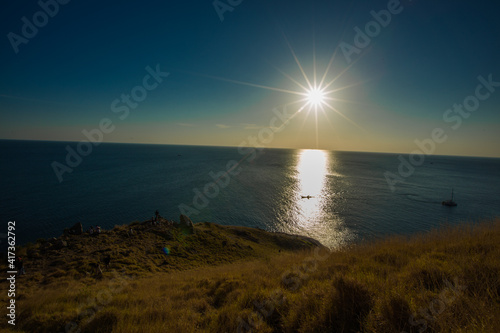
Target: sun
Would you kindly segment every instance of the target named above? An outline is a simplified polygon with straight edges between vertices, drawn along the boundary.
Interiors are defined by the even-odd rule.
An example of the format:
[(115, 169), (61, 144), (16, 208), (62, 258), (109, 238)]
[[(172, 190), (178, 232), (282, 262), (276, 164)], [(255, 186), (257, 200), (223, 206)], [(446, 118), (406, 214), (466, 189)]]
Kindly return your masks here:
[(275, 69), (297, 86), (294, 88), (281, 88), (268, 86), (254, 83), (207, 75), (207, 77), (232, 83), (284, 93), (299, 96), (298, 99), (282, 105), (285, 108), (295, 104), (299, 104), (297, 110), (279, 127), (280, 131), (287, 123), (300, 114), (305, 114), (304, 123), (311, 113), (314, 117), (316, 128), (316, 147), (319, 147), (319, 122), (318, 115), (323, 115), (329, 124), (333, 129), (334, 127), (326, 111), (332, 111), (359, 129), (366, 132), (364, 128), (360, 126), (337, 108), (335, 104), (340, 103), (357, 103), (354, 101), (343, 99), (338, 97), (338, 92), (365, 83), (362, 81), (347, 85), (338, 86), (338, 81), (361, 57), (358, 58), (342, 70), (332, 79), (327, 79), (334, 64), (339, 47), (335, 49), (323, 73), (317, 73), (315, 48), (313, 46), (312, 71), (308, 76), (285, 35), (285, 41), (303, 77), (293, 77), (280, 69), (274, 66)]
[(314, 87), (306, 91), (307, 97), (307, 103), (314, 107), (322, 106), (324, 102), (326, 97), (324, 92), (322, 89)]

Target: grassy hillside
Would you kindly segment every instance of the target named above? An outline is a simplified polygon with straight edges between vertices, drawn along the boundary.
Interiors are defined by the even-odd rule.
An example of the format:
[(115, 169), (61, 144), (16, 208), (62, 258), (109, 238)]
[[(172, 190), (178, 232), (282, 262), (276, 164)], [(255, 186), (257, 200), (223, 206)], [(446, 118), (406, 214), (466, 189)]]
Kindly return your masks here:
[[(371, 244), (358, 245), (332, 252), (316, 246), (312, 240), (240, 227), (224, 227), (209, 223), (195, 224), (195, 235), (186, 235), (171, 226), (134, 225), (134, 235), (128, 235), (129, 226), (122, 226), (97, 237), (73, 236), (67, 238), (67, 246), (51, 245), (40, 242), (24, 250), (29, 256), (26, 266), (28, 275), (18, 278), (18, 332), (75, 332), (79, 329), (86, 332), (345, 332), (496, 332), (500, 324), (500, 219), (479, 224), (442, 229), (409, 238), (395, 237)], [(96, 275), (92, 264), (110, 253), (112, 259), (109, 269), (103, 269), (103, 277)], [(163, 246), (171, 249), (168, 256), (162, 250)]]

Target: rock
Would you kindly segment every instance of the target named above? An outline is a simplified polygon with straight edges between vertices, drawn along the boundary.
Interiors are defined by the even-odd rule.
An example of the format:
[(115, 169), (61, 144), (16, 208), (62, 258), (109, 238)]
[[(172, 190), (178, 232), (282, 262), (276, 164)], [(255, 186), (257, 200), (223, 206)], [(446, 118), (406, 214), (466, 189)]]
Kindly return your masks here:
[(180, 215), (180, 219), (179, 228), (186, 234), (194, 234), (194, 227), (193, 223), (188, 216), (184, 215)]
[(76, 224), (72, 226), (69, 230), (69, 234), (79, 235), (83, 234), (83, 227), (81, 223), (76, 223)]
[(67, 242), (63, 240), (57, 240), (54, 244), (54, 249), (58, 250), (64, 248), (62, 247), (67, 247)]

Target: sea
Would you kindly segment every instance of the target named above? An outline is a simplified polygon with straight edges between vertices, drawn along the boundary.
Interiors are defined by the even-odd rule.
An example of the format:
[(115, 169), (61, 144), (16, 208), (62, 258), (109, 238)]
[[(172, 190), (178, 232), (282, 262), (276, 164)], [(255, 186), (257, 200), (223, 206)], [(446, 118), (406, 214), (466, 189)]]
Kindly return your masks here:
[[(330, 248), (337, 248), (348, 244), (374, 240), (394, 235), (411, 235), (442, 226), (476, 222), (500, 217), (500, 158), (490, 158), (446, 156), (413, 156), (393, 154), (291, 149), (264, 149), (228, 147), (102, 143), (97, 146), (79, 145), (74, 142), (22, 141), (0, 140), (0, 172), (2, 179), (0, 209), (0, 242), (6, 243), (9, 221), (15, 222), (15, 244), (24, 244), (42, 238), (59, 237), (64, 230), (79, 222), (86, 228), (98, 225), (104, 229), (133, 222), (150, 220), (156, 210), (166, 219), (178, 221), (180, 214), (188, 215), (194, 223), (207, 221), (225, 225), (255, 227), (270, 231), (304, 235), (314, 238)], [(443, 206), (441, 201), (451, 199), (452, 192), (456, 207)]]

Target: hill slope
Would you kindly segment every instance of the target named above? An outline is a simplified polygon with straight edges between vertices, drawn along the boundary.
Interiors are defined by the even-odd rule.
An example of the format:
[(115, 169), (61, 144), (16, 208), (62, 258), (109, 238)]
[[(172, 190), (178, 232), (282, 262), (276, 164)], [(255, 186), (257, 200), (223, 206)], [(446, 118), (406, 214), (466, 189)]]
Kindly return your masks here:
[[(372, 244), (358, 245), (332, 252), (317, 246), (312, 240), (242, 227), (224, 227), (209, 223), (195, 224), (195, 235), (184, 235), (170, 227), (154, 229), (147, 225), (136, 224), (137, 232), (131, 238), (127, 234), (128, 227), (117, 227), (105, 237), (91, 239), (87, 236), (71, 236), (66, 247), (60, 250), (56, 260), (38, 245), (28, 251), (42, 253), (40, 266), (27, 265), (28, 275), (18, 278), (18, 330), (28, 332), (75, 332), (80, 329), (84, 332), (298, 332), (495, 332), (500, 323), (500, 219), (492, 222), (444, 229), (409, 238), (395, 237)], [(87, 260), (112, 252), (111, 268), (104, 270), (102, 278), (86, 273), (91, 267)], [(171, 251), (168, 256), (157, 248), (167, 243)], [(37, 269), (44, 273), (38, 277)]]

